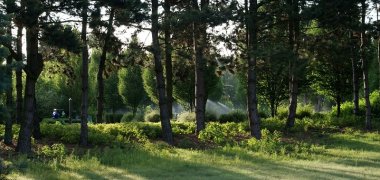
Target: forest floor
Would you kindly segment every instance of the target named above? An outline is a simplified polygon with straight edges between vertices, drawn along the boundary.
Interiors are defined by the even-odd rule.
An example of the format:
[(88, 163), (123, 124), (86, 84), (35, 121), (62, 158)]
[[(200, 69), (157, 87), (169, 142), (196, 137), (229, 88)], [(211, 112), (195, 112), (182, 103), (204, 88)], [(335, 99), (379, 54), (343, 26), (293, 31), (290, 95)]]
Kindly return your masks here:
[(380, 133), (352, 132), (344, 133), (336, 132), (334, 133), (298, 133), (286, 136), (283, 141), (298, 141), (299, 146), (294, 154), (268, 153), (264, 151), (255, 152), (239, 146), (233, 146), (198, 148), (185, 148), (171, 147), (160, 141), (150, 141), (143, 143), (118, 146), (101, 146), (84, 149), (66, 143), (66, 150), (64, 155), (51, 158), (28, 157), (12, 154), (12, 147), (1, 146), (5, 162), (6, 169), (8, 173), (4, 178), (11, 179), (380, 179)]

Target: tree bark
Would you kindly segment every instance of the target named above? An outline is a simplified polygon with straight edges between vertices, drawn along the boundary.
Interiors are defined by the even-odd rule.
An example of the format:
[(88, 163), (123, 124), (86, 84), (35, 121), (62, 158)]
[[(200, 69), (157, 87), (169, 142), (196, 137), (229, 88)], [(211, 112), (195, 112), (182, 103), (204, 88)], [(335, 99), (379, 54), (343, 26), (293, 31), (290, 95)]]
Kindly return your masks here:
[(248, 52), (248, 72), (247, 76), (248, 76), (247, 98), (249, 122), (250, 122), (251, 135), (257, 139), (261, 139), (260, 118), (258, 114), (257, 104), (258, 106), (257, 97), (257, 89), (256, 85), (257, 81), (256, 70), (256, 53), (258, 45), (257, 38), (258, 21), (257, 14), (258, 7), (257, 4), (257, 0), (250, 0), (249, 11), (249, 18), (247, 23), (248, 39), (248, 48), (247, 46)]
[(151, 31), (152, 35), (152, 50), (154, 57), (154, 61), (156, 76), (157, 87), (158, 93), (160, 113), (162, 130), (163, 132), (163, 137), (165, 141), (169, 144), (173, 144), (173, 138), (171, 126), (168, 111), (167, 100), (165, 94), (165, 83), (163, 75), (163, 70), (161, 62), (161, 53), (160, 49), (158, 33), (159, 33), (158, 14), (158, 0), (152, 0), (152, 13), (151, 17), (152, 23)]
[(36, 139), (41, 139), (42, 135), (40, 129), (40, 125), (41, 119), (38, 115), (37, 110), (37, 106), (36, 97), (34, 100), (34, 108), (33, 125), (33, 129), (32, 134), (33, 132), (33, 137)]
[[(11, 66), (13, 59), (11, 55), (9, 55), (6, 60), (7, 65), (8, 67), (6, 71), (8, 77), (11, 83), (11, 84), (7, 90), (6, 91), (6, 104), (8, 117), (7, 115), (5, 122), (4, 142), (7, 145), (11, 145), (12, 143), (13, 135), (12, 131), (13, 119), (13, 111), (12, 113), (13, 105), (13, 94), (12, 96), (13, 89), (12, 74), (12, 70)], [(11, 27), (10, 25), (7, 29), (7, 34), (11, 35)], [(11, 43), (9, 43), (9, 44), (11, 48)]]
[(367, 61), (365, 55), (366, 42), (365, 41), (365, 27), (364, 29), (366, 14), (366, 2), (365, 0), (361, 0), (362, 11), (361, 14), (361, 25), (362, 23), (361, 32), (361, 37), (360, 52), (360, 56), (362, 64), (363, 77), (364, 85), (364, 93), (365, 101), (366, 117), (365, 126), (367, 130), (371, 130), (372, 127), (371, 122), (371, 108), (369, 96), (370, 91), (369, 89), (368, 70)]
[(337, 111), (337, 117), (340, 117), (341, 113), (341, 97), (339, 96), (337, 97), (336, 97)]
[(289, 9), (289, 19), (288, 23), (289, 35), (289, 47), (292, 51), (294, 55), (294, 58), (290, 58), (289, 63), (289, 98), (290, 103), (288, 108), (289, 112), (286, 124), (286, 128), (291, 128), (294, 126), (297, 106), (298, 86), (298, 82), (296, 74), (296, 62), (298, 51), (299, 26), (298, 13), (298, 0), (287, 0), (287, 2)]
[[(206, 62), (204, 58), (204, 50), (206, 43), (207, 34), (206, 29), (206, 25), (203, 23), (201, 24), (197, 22), (193, 22), (193, 46), (195, 65), (195, 103), (196, 125), (196, 134), (200, 134), (198, 133), (205, 128), (205, 105), (207, 100), (206, 98), (205, 81), (205, 77)], [(209, 5), (207, 0), (201, 0), (201, 7), (199, 7), (197, 0), (193, 0), (192, 5), (194, 10), (200, 12)]]
[(276, 113), (276, 108), (274, 98), (271, 98), (270, 101), (271, 117), (275, 117)]
[[(17, 68), (16, 71), (16, 119), (16, 123), (20, 123), (22, 119), (23, 100), (22, 93), (23, 84), (22, 83), (22, 68)], [(21, 25), (19, 25), (17, 31), (17, 40), (16, 44), (18, 59), (17, 57), (16, 61), (22, 62), (22, 36), (23, 26)]]
[[(378, 69), (379, 77), (378, 75), (379, 81), (379, 91), (380, 89), (380, 37), (379, 28), (377, 31), (378, 38), (377, 41), (377, 55), (378, 65)], [(379, 10), (378, 3), (375, 3), (376, 13), (376, 19), (379, 24)]]
[(104, 101), (104, 82), (103, 73), (105, 69), (105, 65), (106, 57), (108, 49), (108, 42), (111, 36), (112, 32), (113, 20), (115, 12), (115, 9), (112, 7), (111, 9), (109, 18), (108, 22), (107, 33), (104, 42), (101, 55), (99, 64), (99, 68), (97, 76), (98, 89), (97, 104), (97, 122), (101, 122), (103, 121)]
[[(27, 57), (27, 64), (25, 68), (26, 75), (25, 96), (24, 98), (25, 102), (24, 101), (25, 118), (21, 125), (19, 133), (19, 137), (17, 146), (16, 150), (21, 153), (25, 154), (31, 152), (31, 142), (32, 128), (33, 120), (35, 112), (35, 89), (37, 80), (43, 68), (43, 63), (42, 56), (38, 52), (38, 16), (33, 19), (36, 23), (32, 26), (26, 28), (26, 35)], [(35, 5), (34, 3), (30, 3), (29, 5), (33, 8)]]
[(82, 52), (82, 73), (81, 71), (82, 87), (81, 108), (81, 124), (80, 141), (80, 145), (83, 146), (87, 146), (88, 144), (88, 127), (87, 123), (88, 111), (88, 100), (89, 82), (88, 68), (89, 70), (88, 51), (87, 38), (87, 34), (88, 14), (87, 16), (88, 8), (88, 1), (85, 1), (82, 10), (82, 27), (81, 38), (83, 43)]
[(351, 59), (352, 69), (352, 73), (353, 91), (353, 98), (354, 108), (353, 112), (355, 116), (358, 116), (359, 114), (359, 81), (358, 77), (357, 66), (358, 66), (356, 58), (353, 56)]
[(168, 112), (171, 119), (173, 116), (172, 108), (173, 100), (173, 78), (172, 55), (171, 34), (170, 30), (171, 28), (170, 18), (171, 14), (170, 8), (170, 4), (169, 0), (165, 0), (164, 6), (165, 18), (166, 23), (165, 24), (165, 33), (164, 31), (165, 37), (165, 60), (166, 80), (166, 92), (168, 100)]

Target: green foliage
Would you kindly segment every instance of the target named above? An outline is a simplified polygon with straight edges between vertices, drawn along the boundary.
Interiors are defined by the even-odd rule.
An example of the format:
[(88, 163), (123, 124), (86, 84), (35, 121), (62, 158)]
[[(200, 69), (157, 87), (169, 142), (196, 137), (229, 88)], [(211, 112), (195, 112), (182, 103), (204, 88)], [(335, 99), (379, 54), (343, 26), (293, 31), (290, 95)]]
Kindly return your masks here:
[(219, 121), (220, 123), (233, 122), (243, 122), (247, 120), (247, 114), (245, 112), (237, 110), (235, 110), (227, 114), (223, 114), (219, 117)]
[(81, 46), (82, 48), (79, 32), (75, 31), (71, 26), (64, 26), (61, 24), (57, 23), (55, 24), (43, 26), (43, 28), (41, 40), (48, 44), (49, 45), (65, 49), (71, 52), (78, 54), (81, 52)]
[[(375, 90), (377, 91), (373, 91), (370, 95), (371, 111), (371, 112), (373, 115), (378, 116), (380, 115), (380, 92), (379, 90)], [(354, 106), (353, 102), (349, 101), (347, 101), (341, 104), (341, 117), (349, 117), (353, 115), (354, 107)], [(359, 101), (359, 115), (363, 116), (365, 112), (365, 102), (364, 98), (361, 98)], [(335, 106), (333, 106), (331, 113), (332, 115), (336, 115), (337, 113), (337, 107)]]
[(296, 118), (302, 119), (306, 117), (311, 117), (314, 113), (314, 109), (312, 105), (308, 104), (309, 105), (301, 105), (297, 107), (296, 116)]
[[(308, 104), (306, 105), (302, 104), (298, 104), (297, 107), (296, 114), (296, 118), (301, 119), (305, 118), (306, 117), (312, 117), (314, 114), (314, 107), (312, 105)], [(288, 115), (288, 107), (284, 105), (280, 106), (279, 106), (277, 110), (277, 114), (276, 116), (280, 119), (286, 119)]]
[(236, 136), (241, 135), (246, 135), (245, 127), (244, 124), (231, 122), (222, 124), (213, 122), (211, 122), (207, 124), (206, 128), (199, 133), (198, 137), (200, 141), (206, 142), (210, 142), (214, 143), (218, 145), (235, 144), (236, 142), (235, 140)]
[(125, 103), (130, 107), (132, 108), (134, 114), (135, 113), (136, 113), (138, 107), (146, 97), (146, 94), (144, 90), (143, 81), (141, 75), (141, 71), (140, 67), (136, 66), (129, 66), (131, 67), (121, 69), (119, 72), (118, 76), (119, 80), (119, 84), (118, 87), (119, 93), (123, 99), (124, 103)]
[[(159, 124), (147, 123), (132, 122), (128, 123), (104, 124), (89, 124), (89, 143), (95, 145), (100, 145), (111, 144), (115, 142), (121, 143), (131, 141), (145, 141), (149, 138), (150, 139), (155, 139), (161, 137), (161, 129)], [(80, 124), (64, 125), (58, 123), (54, 124), (42, 123), (41, 126), (41, 132), (43, 136), (58, 142), (65, 143), (75, 144), (79, 143), (80, 129)], [(188, 131), (186, 127), (185, 130)]]
[(178, 135), (190, 134), (194, 134), (195, 132), (196, 127), (194, 122), (184, 122), (186, 123), (178, 122), (173, 122), (171, 123), (172, 127), (173, 134)]
[(107, 123), (117, 123), (121, 122), (122, 118), (123, 118), (123, 114), (116, 114), (110, 113), (106, 113), (105, 115), (104, 113), (104, 118)]
[(263, 129), (261, 130), (262, 138), (259, 140), (252, 138), (249, 139), (245, 142), (243, 142), (244, 146), (254, 151), (263, 152), (270, 154), (276, 153), (280, 152), (282, 143), (281, 142), (281, 138), (282, 136), (280, 132), (278, 131), (274, 131), (272, 134), (269, 130), (265, 129)]
[(127, 113), (123, 114), (123, 115), (121, 119), (121, 122), (125, 123), (126, 122), (130, 122), (134, 119), (135, 115), (132, 113)]
[(104, 96), (105, 104), (104, 103), (105, 108), (109, 109), (113, 112), (121, 108), (125, 107), (122, 96), (119, 93), (118, 89), (119, 81), (118, 74), (119, 70), (115, 70), (109, 73), (108, 74), (108, 78), (104, 80), (104, 92), (105, 92)]
[(156, 86), (156, 79), (154, 71), (152, 68), (145, 68), (143, 71), (142, 76), (143, 82), (143, 86), (145, 91), (150, 99), (153, 103), (158, 104), (158, 96)]
[(38, 149), (37, 153), (39, 156), (43, 156), (45, 158), (58, 158), (61, 162), (65, 155), (66, 151), (64, 144), (58, 143), (59, 144), (54, 144), (50, 146), (46, 145)]
[(195, 112), (189, 112), (185, 111), (178, 115), (177, 121), (180, 122), (195, 122), (195, 117), (196, 119)]
[(151, 111), (146, 113), (144, 117), (144, 120), (147, 122), (160, 122), (160, 112), (157, 110), (153, 110)]

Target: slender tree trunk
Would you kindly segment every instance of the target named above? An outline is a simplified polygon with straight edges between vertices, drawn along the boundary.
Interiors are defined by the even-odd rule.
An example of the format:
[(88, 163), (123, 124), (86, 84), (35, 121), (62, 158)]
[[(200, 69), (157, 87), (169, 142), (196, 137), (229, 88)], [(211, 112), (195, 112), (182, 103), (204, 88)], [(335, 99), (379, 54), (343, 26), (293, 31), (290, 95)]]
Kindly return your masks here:
[[(6, 100), (7, 112), (8, 116), (6, 117), (5, 124), (4, 143), (8, 145), (11, 145), (12, 143), (13, 135), (12, 131), (13, 119), (13, 111), (12, 113), (13, 107), (13, 94), (12, 96), (13, 89), (12, 74), (12, 70), (11, 65), (13, 60), (12, 56), (8, 56), (6, 60), (7, 65), (8, 67), (6, 71), (7, 71), (7, 75), (11, 83), (11, 84), (7, 90), (6, 91)], [(11, 35), (11, 27), (10, 25), (7, 29), (7, 34)], [(10, 42), (10, 46), (11, 48), (11, 44)]]
[[(205, 76), (206, 62), (204, 58), (204, 50), (206, 43), (207, 34), (206, 29), (206, 24), (200, 24), (197, 22), (193, 22), (193, 47), (195, 63), (195, 103), (196, 125), (196, 134), (200, 134), (198, 133), (205, 128), (205, 105), (206, 100), (205, 80)], [(208, 0), (201, 0), (201, 8), (198, 4), (198, 0), (193, 0), (192, 3), (194, 10), (199, 12), (203, 10), (208, 6)]]
[(169, 144), (173, 144), (173, 137), (172, 132), (168, 110), (167, 102), (165, 94), (165, 83), (163, 75), (163, 70), (161, 62), (161, 53), (160, 49), (158, 33), (159, 33), (158, 14), (158, 0), (152, 0), (152, 13), (151, 17), (152, 23), (151, 31), (152, 35), (152, 49), (154, 57), (154, 61), (156, 76), (157, 87), (159, 99), (159, 103), (161, 122), (162, 129), (163, 133), (163, 137), (165, 141)]
[(248, 113), (250, 125), (251, 132), (251, 136), (255, 137), (256, 139), (260, 139), (261, 137), (260, 122), (260, 118), (258, 114), (258, 110), (257, 105), (258, 105), (257, 98), (257, 89), (256, 85), (257, 81), (256, 70), (256, 53), (258, 45), (257, 38), (258, 21), (257, 14), (258, 7), (257, 6), (257, 0), (250, 0), (249, 11), (249, 16), (247, 24), (248, 36), (248, 75), (248, 85), (247, 90), (248, 96), (247, 100), (248, 108)]
[(89, 77), (88, 73), (89, 65), (88, 56), (87, 35), (87, 31), (88, 17), (87, 13), (88, 9), (88, 1), (85, 1), (82, 10), (82, 27), (81, 38), (83, 43), (82, 52), (82, 73), (81, 71), (82, 87), (81, 108), (81, 124), (80, 141), (80, 145), (83, 146), (87, 146), (88, 144), (88, 127), (87, 123), (88, 111), (88, 105), (89, 83), (88, 81)]
[[(6, 116), (5, 124), (4, 143), (11, 146), (13, 137), (12, 128), (13, 123), (12, 120), (13, 118), (12, 113), (13, 105), (13, 101), (12, 90), (13, 92), (12, 83), (10, 86), (6, 91), (6, 102), (7, 112), (8, 116)], [(10, 68), (12, 61), (13, 60), (11, 56), (8, 56), (6, 62), (8, 67), (6, 71), (7, 71), (7, 75), (10, 80), (11, 83), (13, 82), (11, 81), (12, 75), (12, 69)]]
[(166, 80), (166, 92), (168, 100), (168, 112), (171, 119), (173, 116), (172, 108), (173, 100), (173, 75), (172, 68), (173, 70), (172, 63), (172, 55), (171, 34), (171, 30), (170, 32), (171, 26), (170, 19), (171, 13), (170, 8), (170, 4), (169, 0), (165, 0), (164, 6), (165, 16), (165, 22), (166, 20), (165, 27), (165, 33), (164, 31), (165, 37), (165, 60)]
[(274, 98), (271, 98), (270, 101), (271, 117), (275, 117), (276, 111), (275, 103)]
[(37, 102), (35, 97), (34, 102), (34, 108), (33, 125), (33, 130), (32, 134), (35, 139), (41, 139), (42, 135), (40, 129), (40, 123), (41, 119), (38, 115), (37, 110)]
[[(22, 153), (26, 154), (31, 152), (31, 142), (32, 128), (33, 120), (35, 112), (35, 89), (37, 80), (43, 68), (43, 63), (42, 56), (38, 52), (38, 17), (34, 17), (35, 25), (31, 27), (27, 27), (26, 34), (27, 58), (27, 64), (25, 68), (26, 75), (25, 96), (24, 98), (25, 102), (24, 101), (25, 118), (20, 127), (18, 142), (16, 150)], [(27, 6), (35, 7), (36, 4), (31, 3)]]
[(298, 0), (287, 0), (288, 7), (290, 8), (289, 13), (289, 22), (288, 26), (289, 30), (289, 45), (290, 49), (292, 49), (294, 56), (294, 58), (290, 58), (289, 63), (289, 102), (290, 100), (289, 108), (289, 112), (286, 125), (286, 128), (291, 128), (294, 126), (297, 106), (298, 86), (298, 82), (296, 74), (296, 62), (298, 51), (298, 43), (299, 31), (298, 8)]
[[(377, 33), (378, 37), (377, 42), (377, 55), (378, 65), (378, 69), (379, 77), (378, 75), (379, 81), (379, 91), (380, 89), (380, 36), (379, 38), (380, 34), (378, 29)], [(376, 7), (375, 5), (376, 11), (376, 19), (379, 24), (379, 10), (378, 3), (375, 3)]]
[(337, 117), (340, 117), (341, 113), (341, 97), (339, 96), (337, 97), (336, 97), (337, 111)]
[(357, 62), (356, 57), (353, 56), (351, 59), (352, 65), (352, 72), (353, 90), (353, 96), (354, 108), (354, 112), (353, 110), (354, 115), (358, 116), (359, 114), (359, 82), (357, 68)]
[(364, 87), (365, 106), (366, 112), (366, 117), (365, 126), (367, 130), (370, 130), (372, 128), (371, 121), (371, 107), (369, 97), (370, 90), (369, 89), (368, 70), (367, 61), (365, 55), (365, 50), (366, 46), (365, 41), (365, 27), (364, 29), (366, 14), (366, 2), (367, 1), (363, 0), (361, 2), (362, 7), (361, 18), (362, 27), (361, 28), (361, 36), (360, 55), (361, 57), (363, 75)]
[[(16, 71), (16, 119), (16, 123), (20, 123), (22, 119), (23, 100), (22, 93), (23, 84), (22, 83), (22, 68), (17, 68)], [(18, 55), (17, 61), (21, 62), (22, 60), (22, 33), (23, 29), (22, 25), (19, 25), (17, 31), (17, 40), (16, 44), (17, 52), (17, 57)]]
[(104, 41), (104, 45), (103, 45), (101, 57), (100, 56), (99, 68), (97, 76), (98, 88), (97, 107), (97, 120), (98, 122), (102, 122), (104, 120), (102, 120), (104, 108), (104, 82), (103, 73), (105, 69), (105, 65), (106, 57), (108, 49), (108, 42), (111, 36), (113, 30), (112, 30), (114, 14), (115, 14), (115, 10), (112, 6), (110, 13), (109, 19), (108, 22), (107, 33)]

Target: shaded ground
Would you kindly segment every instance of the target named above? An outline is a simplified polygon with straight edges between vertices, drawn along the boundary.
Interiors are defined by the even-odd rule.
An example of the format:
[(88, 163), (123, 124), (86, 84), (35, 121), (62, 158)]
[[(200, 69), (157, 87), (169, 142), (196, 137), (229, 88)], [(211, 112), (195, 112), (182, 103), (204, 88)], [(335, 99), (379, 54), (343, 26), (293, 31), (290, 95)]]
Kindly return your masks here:
[[(110, 147), (94, 147), (90, 149), (79, 149), (74, 146), (68, 146), (68, 154), (61, 159), (57, 158), (49, 159), (29, 158), (18, 156), (12, 153), (12, 148), (7, 147), (9, 151), (4, 151), (5, 146), (1, 145), (9, 174), (5, 177), (12, 179), (380, 179), (380, 137), (379, 133), (345, 134), (336, 133), (323, 135), (311, 135), (305, 136), (305, 143), (309, 143), (319, 147), (323, 147), (322, 151), (302, 154), (298, 156), (288, 155), (267, 154), (262, 152), (255, 152), (239, 147), (200, 148), (192, 149), (172, 148), (159, 141), (137, 145), (128, 145), (114, 148)], [(189, 143), (195, 143), (194, 136), (184, 137), (189, 138)], [(303, 136), (299, 134), (295, 136)]]

